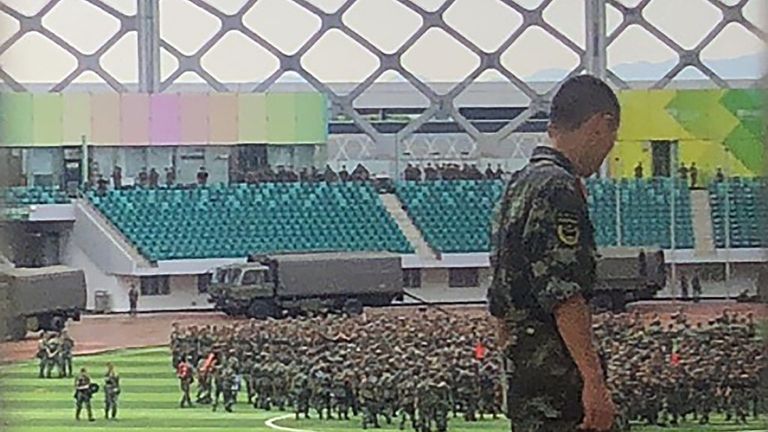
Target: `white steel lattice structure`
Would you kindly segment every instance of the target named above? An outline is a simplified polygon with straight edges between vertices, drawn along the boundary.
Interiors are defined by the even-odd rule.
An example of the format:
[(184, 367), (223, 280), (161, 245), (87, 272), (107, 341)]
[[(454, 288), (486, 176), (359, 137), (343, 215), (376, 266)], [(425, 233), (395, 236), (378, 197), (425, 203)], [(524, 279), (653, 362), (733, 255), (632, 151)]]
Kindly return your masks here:
[[(33, 14), (26, 14), (1, 1), (0, 10), (18, 22), (18, 29), (0, 45), (0, 57), (26, 35), (37, 32), (76, 59), (77, 66), (65, 77), (47, 89), (51, 91), (66, 91), (82, 73), (94, 73), (115, 91), (163, 92), (169, 90), (184, 74), (195, 73), (212, 91), (264, 91), (271, 88), (285, 73), (294, 73), (313, 87), (328, 96), (334, 113), (342, 113), (353, 120), (377, 146), (392, 139), (379, 132), (355, 110), (355, 101), (387, 71), (395, 71), (427, 100), (427, 108), (394, 136), (395, 146), (413, 147), (414, 132), (435, 117), (450, 118), (457, 122), (474, 144), (473, 148), (515, 142), (509, 138), (516, 129), (538, 112), (546, 112), (555, 87), (534, 86), (505, 66), (502, 56), (528, 29), (539, 29), (577, 56), (580, 61), (566, 75), (573, 76), (585, 71), (605, 78), (619, 89), (631, 86), (607, 66), (607, 54), (611, 46), (625, 32), (637, 25), (677, 54), (676, 64), (661, 78), (650, 84), (650, 88), (665, 88), (683, 70), (689, 67), (697, 69), (717, 86), (728, 88), (731, 84), (702, 61), (701, 53), (728, 25), (737, 24), (763, 41), (767, 33), (745, 17), (744, 10), (751, 0), (700, 0), (719, 10), (720, 18), (701, 38), (695, 46), (686, 48), (644, 16), (652, 0), (573, 0), (585, 2), (584, 28), (586, 37), (583, 45), (574, 41), (546, 19), (546, 11), (555, 0), (543, 0), (534, 8), (523, 7), (514, 0), (498, 0), (502, 6), (518, 14), (522, 22), (492, 50), (484, 50), (474, 40), (450, 25), (445, 15), (459, 0), (445, 0), (433, 9), (420, 6), (423, 2), (407, 0), (380, 0), (394, 3), (418, 16), (420, 23), (395, 49), (385, 49), (365, 37), (348, 24), (347, 15), (358, 0), (339, 0), (334, 7), (320, 7), (317, 0), (284, 0), (313, 16), (320, 24), (295, 50), (285, 50), (245, 23), (244, 17), (264, 0), (242, 0), (233, 10), (231, 1), (215, 0), (179, 0), (194, 6), (218, 21), (218, 29), (193, 52), (186, 53), (160, 35), (160, 0), (119, 0), (124, 3), (135, 3), (135, 13), (127, 13), (99, 0), (81, 0), (120, 22), (119, 29), (104, 40), (94, 52), (85, 53), (46, 26), (45, 17), (64, 0), (49, 0)], [(456, 99), (487, 70), (494, 70), (521, 93), (528, 102), (528, 108), (497, 132), (484, 134), (459, 112)], [(458, 82), (439, 88), (420, 78), (404, 65), (403, 58), (429, 32), (435, 29), (442, 31), (476, 58), (476, 66)], [(375, 57), (376, 65), (372, 73), (343, 92), (336, 86), (315, 76), (304, 64), (305, 57), (328, 32), (340, 32), (356, 46)], [(246, 86), (223, 82), (205, 67), (203, 58), (232, 31), (257, 45), (276, 61), (277, 68), (265, 78)], [(120, 81), (102, 66), (102, 58), (119, 40), (131, 32), (137, 35), (138, 86)], [(32, 89), (0, 67), (0, 77), (5, 87), (16, 92)], [(161, 50), (173, 57), (178, 66), (163, 80), (160, 75)], [(621, 15), (621, 23), (609, 32), (606, 25), (606, 14), (609, 8)], [(343, 62), (344, 58), (329, 58), (328, 62)], [(513, 154), (525, 154), (527, 150), (512, 150)], [(191, 35), (198, 29), (188, 28)], [(46, 67), (43, 58), (39, 67)]]

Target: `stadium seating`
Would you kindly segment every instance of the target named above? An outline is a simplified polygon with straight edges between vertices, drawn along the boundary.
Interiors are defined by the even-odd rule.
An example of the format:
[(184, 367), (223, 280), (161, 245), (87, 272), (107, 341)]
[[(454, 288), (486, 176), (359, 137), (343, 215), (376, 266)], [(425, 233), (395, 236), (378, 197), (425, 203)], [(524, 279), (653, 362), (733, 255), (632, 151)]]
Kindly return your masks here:
[(458, 181), (402, 182), (396, 186), (396, 192), (410, 216), (428, 243), (437, 250), (450, 253), (460, 253), (486, 251), (490, 248), (489, 240), (490, 220), (495, 205), (501, 196), (504, 185), (502, 181), (482, 180), (464, 180)]
[(66, 193), (56, 188), (36, 186), (38, 187), (18, 187), (4, 188), (0, 193), (0, 204), (10, 207), (24, 205), (59, 204), (69, 203), (70, 199)]
[[(767, 243), (761, 225), (768, 215), (768, 204), (762, 195), (765, 191), (765, 179), (733, 178), (726, 182), (709, 184), (709, 193), (715, 244), (717, 248), (731, 247), (735, 248), (756, 247), (764, 247)], [(729, 243), (726, 242), (726, 225), (728, 225)]]
[[(501, 181), (463, 181), (405, 182), (397, 184), (397, 193), (411, 218), (432, 247), (444, 253), (480, 252), (489, 250), (489, 223), (494, 206), (501, 196), (504, 185)], [(609, 180), (591, 179), (587, 181), (590, 216), (596, 231), (597, 246), (615, 246), (619, 244), (617, 232), (617, 194), (620, 204), (621, 246), (670, 247), (672, 181), (668, 179), (642, 180)], [(675, 184), (675, 248), (692, 248), (694, 243), (691, 213), (690, 193), (683, 184)]]
[(694, 238), (690, 192), (687, 186), (680, 181), (666, 178), (657, 178), (649, 180), (623, 179), (619, 182), (620, 188), (620, 210), (622, 234), (621, 246), (659, 246), (666, 249), (672, 247), (672, 198), (674, 194), (674, 248), (679, 249), (691, 249), (694, 245)]
[(240, 257), (255, 253), (306, 251), (389, 251), (401, 253), (413, 253), (412, 248), (370, 184), (353, 183), (333, 184), (265, 183), (258, 185), (216, 185), (204, 188), (186, 189), (147, 189), (113, 190), (102, 198), (91, 192), (88, 197), (138, 248), (140, 252), (151, 260), (228, 257)]

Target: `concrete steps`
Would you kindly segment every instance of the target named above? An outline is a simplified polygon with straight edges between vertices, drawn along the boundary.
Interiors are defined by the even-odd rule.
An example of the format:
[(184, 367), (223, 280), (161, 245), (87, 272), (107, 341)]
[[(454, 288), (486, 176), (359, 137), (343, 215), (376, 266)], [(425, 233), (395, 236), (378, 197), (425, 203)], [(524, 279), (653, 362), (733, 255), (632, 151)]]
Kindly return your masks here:
[[(76, 237), (86, 252), (94, 252), (103, 256), (95, 256), (91, 257), (97, 264), (101, 262), (104, 254), (104, 250), (94, 249), (87, 247), (95, 243), (104, 247), (108, 247), (113, 254), (106, 254), (122, 257), (122, 260), (128, 259), (131, 263), (131, 267), (153, 267), (154, 265), (142, 255), (132, 243), (126, 238), (122, 232), (115, 227), (109, 219), (105, 216), (87, 199), (78, 199), (76, 203), (76, 216), (75, 231)], [(111, 265), (101, 266), (103, 271), (112, 272)], [(116, 260), (107, 260), (112, 264)]]
[(694, 251), (697, 256), (708, 255), (714, 253), (715, 247), (712, 221), (711, 216), (711, 209), (709, 201), (709, 194), (707, 190), (693, 190), (691, 193), (691, 202), (695, 244)]
[(395, 194), (382, 194), (380, 196), (387, 210), (397, 223), (400, 229), (404, 234), (420, 258), (424, 259), (433, 260), (437, 259), (436, 254), (424, 239), (419, 229), (417, 228), (404, 209), (402, 203)]

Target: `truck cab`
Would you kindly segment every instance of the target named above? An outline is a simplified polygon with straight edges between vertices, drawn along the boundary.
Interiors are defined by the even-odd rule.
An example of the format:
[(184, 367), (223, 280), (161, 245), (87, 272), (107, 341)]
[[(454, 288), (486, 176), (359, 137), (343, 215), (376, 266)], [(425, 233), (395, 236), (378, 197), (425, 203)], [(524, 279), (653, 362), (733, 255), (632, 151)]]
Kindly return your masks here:
[(257, 263), (248, 263), (244, 264), (236, 264), (219, 267), (212, 272), (211, 285), (209, 289), (209, 302), (215, 303), (218, 308), (232, 315), (246, 314), (254, 299), (272, 299), (275, 294), (275, 285), (270, 276), (269, 267)]

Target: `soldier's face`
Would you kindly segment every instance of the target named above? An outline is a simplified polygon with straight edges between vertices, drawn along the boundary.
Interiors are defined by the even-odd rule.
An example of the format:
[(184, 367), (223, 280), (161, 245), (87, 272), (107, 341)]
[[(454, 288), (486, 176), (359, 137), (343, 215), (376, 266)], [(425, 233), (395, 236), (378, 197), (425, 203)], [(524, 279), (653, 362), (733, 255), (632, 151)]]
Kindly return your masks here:
[(587, 149), (582, 160), (581, 167), (584, 172), (579, 174), (585, 176), (589, 176), (597, 172), (612, 148), (617, 138), (618, 124), (618, 118), (612, 114), (602, 113), (604, 114), (597, 114), (587, 121), (584, 126), (587, 137), (585, 140), (587, 144)]

